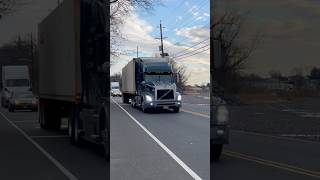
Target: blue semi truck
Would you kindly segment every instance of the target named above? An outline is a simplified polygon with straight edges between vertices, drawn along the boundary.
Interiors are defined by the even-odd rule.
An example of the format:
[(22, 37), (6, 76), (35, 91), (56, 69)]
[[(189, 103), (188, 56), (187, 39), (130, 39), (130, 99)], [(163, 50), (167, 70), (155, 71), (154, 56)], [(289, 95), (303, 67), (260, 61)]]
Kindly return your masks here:
[(134, 107), (140, 107), (144, 112), (148, 112), (150, 110), (154, 110), (166, 108), (170, 109), (174, 112), (179, 112), (182, 102), (181, 103), (182, 98), (181, 94), (177, 90), (176, 84), (178, 77), (173, 71), (170, 63), (169, 58), (165, 57), (161, 58), (151, 57), (147, 57), (145, 58), (135, 58), (128, 63), (122, 70), (122, 97), (124, 103), (130, 103)]

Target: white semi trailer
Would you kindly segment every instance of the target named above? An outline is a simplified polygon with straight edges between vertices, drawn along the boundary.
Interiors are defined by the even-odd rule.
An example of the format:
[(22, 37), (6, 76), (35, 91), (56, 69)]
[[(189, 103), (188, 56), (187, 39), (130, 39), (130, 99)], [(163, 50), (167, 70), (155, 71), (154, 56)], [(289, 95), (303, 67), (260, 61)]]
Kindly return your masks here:
[(39, 58), (34, 62), (35, 78), (35, 85), (34, 92), (39, 96), (39, 121), (41, 128), (59, 130), (61, 125), (61, 119), (64, 117), (69, 118), (69, 134), (71, 143), (78, 144), (84, 139), (100, 145), (104, 148), (106, 158), (109, 159), (109, 110), (108, 106), (109, 102), (109, 69), (104, 68), (109, 62), (109, 36), (106, 32), (109, 12), (108, 4), (101, 0), (64, 0), (62, 4), (60, 5), (41, 22), (38, 27), (39, 43)]

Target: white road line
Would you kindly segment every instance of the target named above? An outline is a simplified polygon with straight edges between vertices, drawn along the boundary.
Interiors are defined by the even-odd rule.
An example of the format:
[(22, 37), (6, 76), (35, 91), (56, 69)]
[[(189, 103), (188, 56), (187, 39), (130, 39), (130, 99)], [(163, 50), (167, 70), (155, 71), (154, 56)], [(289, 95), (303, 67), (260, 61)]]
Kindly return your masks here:
[(15, 123), (38, 123), (38, 121), (12, 121)]
[(147, 133), (157, 144), (173, 158), (187, 173), (195, 179), (197, 180), (201, 180), (202, 178), (198, 175), (189, 167), (178, 157), (167, 147), (157, 138), (146, 128), (140, 123), (128, 112), (114, 100), (112, 98), (112, 101), (128, 115), (131, 119)]
[(32, 138), (67, 138), (70, 136), (66, 135), (46, 135), (42, 136), (29, 136)]
[(37, 143), (29, 136), (20, 128), (16, 125), (8, 118), (1, 112), (0, 113), (1, 115), (17, 130), (31, 143), (42, 153), (58, 168), (61, 172), (71, 180), (77, 180), (78, 178), (69, 171), (58, 161), (54, 158), (43, 148)]

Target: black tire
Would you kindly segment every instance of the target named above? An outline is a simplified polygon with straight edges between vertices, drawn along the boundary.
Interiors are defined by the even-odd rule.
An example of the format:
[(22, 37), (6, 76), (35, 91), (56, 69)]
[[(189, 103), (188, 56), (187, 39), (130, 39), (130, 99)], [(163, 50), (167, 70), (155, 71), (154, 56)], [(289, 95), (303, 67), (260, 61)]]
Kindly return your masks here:
[(81, 134), (80, 132), (81, 128), (80, 119), (80, 112), (79, 108), (75, 107), (72, 111), (69, 120), (69, 126), (71, 126), (67, 129), (69, 129), (69, 133), (70, 139), (71, 144), (79, 146), (82, 144)]
[(4, 108), (8, 108), (9, 107), (8, 103), (9, 104), (5, 99), (4, 103), (5, 101)]
[(142, 110), (145, 114), (146, 113), (150, 112), (150, 109), (146, 107), (145, 106), (142, 102)]
[(216, 144), (212, 145), (209, 146), (211, 146), (210, 151), (210, 160), (213, 161), (218, 161), (221, 155), (223, 147), (223, 145), (221, 144), (217, 145)]
[(129, 104), (129, 96), (127, 94), (123, 94), (122, 101), (123, 99), (123, 103)]
[(172, 108), (174, 113), (178, 113), (180, 110), (180, 108), (178, 107), (174, 107)]
[(4, 108), (4, 100), (2, 96), (1, 101), (1, 107)]
[(39, 120), (40, 126), (42, 129), (49, 130), (59, 130), (61, 126), (61, 120), (60, 113), (56, 105), (51, 105), (48, 103), (42, 103), (42, 105), (40, 105)]
[(14, 108), (13, 107), (9, 107), (8, 110), (10, 112), (14, 112)]

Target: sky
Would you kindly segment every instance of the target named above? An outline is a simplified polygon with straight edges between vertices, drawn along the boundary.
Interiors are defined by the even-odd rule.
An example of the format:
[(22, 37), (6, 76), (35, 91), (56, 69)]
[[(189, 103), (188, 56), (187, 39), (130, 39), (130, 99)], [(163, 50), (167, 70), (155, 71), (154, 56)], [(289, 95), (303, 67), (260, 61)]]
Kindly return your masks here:
[(199, 85), (208, 83), (210, 80), (210, 57), (209, 50), (210, 46), (209, 41), (210, 32), (209, 28), (210, 18), (210, 0), (162, 0), (162, 5), (155, 5), (152, 11), (147, 11), (139, 9), (133, 11), (124, 21), (120, 28), (124, 38), (121, 42), (119, 48), (122, 53), (119, 57), (113, 57), (113, 59), (116, 63), (111, 66), (111, 74), (119, 73), (124, 66), (133, 58), (136, 57), (136, 50), (138, 45), (139, 52), (139, 56), (144, 57), (152, 57), (159, 53), (160, 40), (155, 39), (160, 37), (160, 19), (164, 27), (163, 30), (163, 36), (167, 38), (164, 41), (164, 51), (168, 53), (170, 57), (176, 57), (175, 59), (178, 64), (186, 67), (188, 76), (189, 78), (187, 83), (191, 85), (197, 84)]
[(221, 11), (234, 11), (242, 14), (246, 14), (246, 20), (239, 39), (242, 40), (247, 40), (260, 30), (263, 34), (259, 45), (250, 58), (245, 70), (243, 71), (250, 73), (256, 73), (265, 76), (267, 76), (270, 70), (276, 70), (280, 71), (285, 75), (291, 75), (294, 71), (295, 68), (300, 68), (304, 74), (308, 74), (312, 66), (316, 66), (320, 67), (320, 60), (319, 56), (320, 44), (320, 1), (318, 0), (260, 0), (216, 0), (217, 4), (217, 8)]
[(37, 36), (37, 27), (38, 23), (42, 21), (42, 19), (48, 15), (57, 5), (57, 1), (53, 0), (16, 0), (17, 5), (14, 9), (14, 11), (2, 17), (4, 18), (0, 20), (0, 46), (7, 43), (11, 42), (13, 40), (19, 35), (23, 37), (31, 33), (35, 36)]

